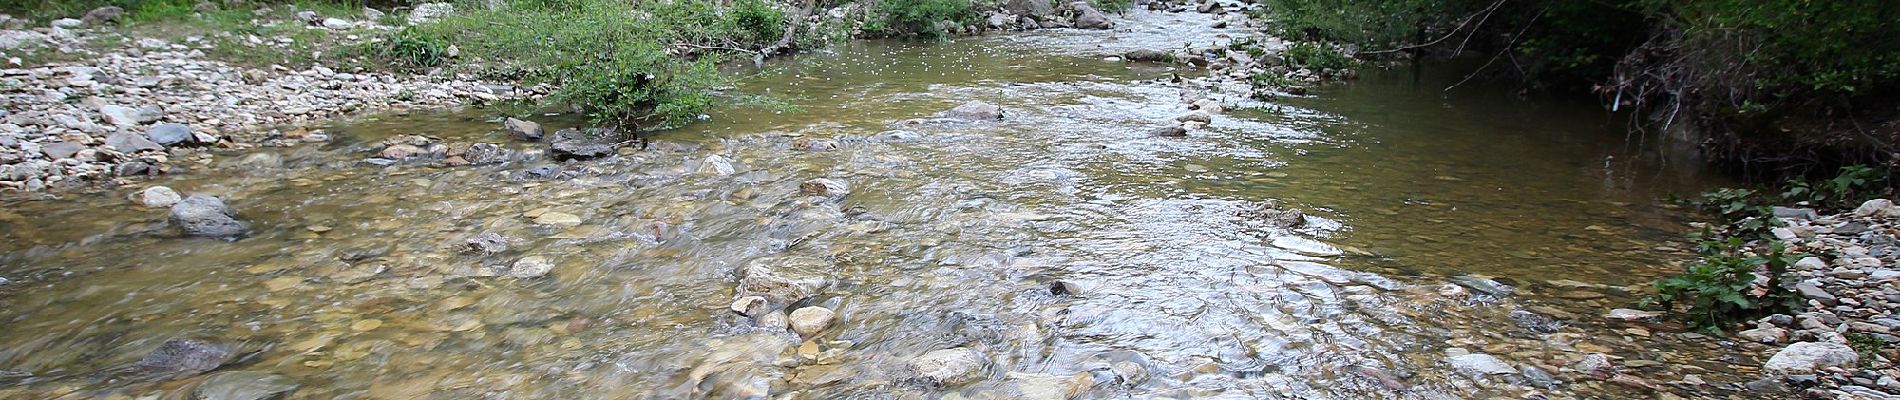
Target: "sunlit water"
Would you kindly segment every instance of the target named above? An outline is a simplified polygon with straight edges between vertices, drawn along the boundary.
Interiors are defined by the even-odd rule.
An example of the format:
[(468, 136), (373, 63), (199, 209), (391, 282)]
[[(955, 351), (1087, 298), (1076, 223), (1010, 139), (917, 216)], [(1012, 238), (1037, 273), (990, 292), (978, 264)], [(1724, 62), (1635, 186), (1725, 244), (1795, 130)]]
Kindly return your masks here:
[[(652, 145), (605, 160), (561, 164), (569, 178), (520, 180), (515, 173), (548, 163), (537, 144), (510, 142), (485, 109), (390, 115), (328, 127), (338, 142), (231, 154), (155, 182), (186, 192), (223, 195), (256, 232), (238, 242), (183, 238), (165, 223), (165, 213), (124, 200), (134, 187), (7, 204), (0, 211), (0, 278), (0, 371), (3, 398), (90, 398), (187, 392), (196, 379), (129, 383), (98, 372), (134, 362), (166, 339), (192, 336), (264, 349), (256, 359), (223, 368), (283, 374), (302, 385), (290, 398), (722, 398), (767, 393), (774, 398), (1017, 398), (1053, 385), (1083, 398), (1459, 398), (1503, 396), (1618, 397), (1644, 392), (1560, 372), (1588, 351), (1666, 363), (1667, 369), (1631, 370), (1659, 384), (1692, 373), (1713, 381), (1742, 380), (1756, 359), (1717, 339), (1610, 324), (1598, 317), (1607, 308), (1634, 305), (1640, 286), (1669, 270), (1687, 217), (1661, 204), (1666, 194), (1694, 192), (1723, 182), (1661, 160), (1619, 133), (1623, 124), (1586, 104), (1524, 100), (1487, 87), (1441, 92), (1442, 81), (1385, 73), (1308, 98), (1263, 103), (1215, 93), (1235, 109), (1185, 138), (1150, 137), (1147, 132), (1188, 111), (1183, 94), (1203, 91), (1165, 81), (1192, 72), (1103, 60), (1125, 49), (1220, 43), (1236, 32), (1208, 31), (1199, 16), (1169, 16), (1121, 33), (1054, 31), (932, 44), (867, 42), (750, 71), (735, 91), (783, 100), (795, 108), (744, 107), (716, 110), (713, 120), (651, 136)], [(837, 321), (809, 342), (728, 311), (741, 267), (752, 259), (787, 254), (825, 260), (813, 273), (837, 282), (805, 304), (836, 309)], [(505, 165), (464, 167), (362, 165), (370, 144), (398, 134), (424, 134), (452, 143), (497, 142), (528, 153)], [(989, 361), (975, 382), (941, 387), (918, 382), (904, 365), (920, 353), (960, 346), (979, 350)], [(1557, 374), (1568, 383), (1545, 390), (1456, 372), (1446, 364), (1447, 351), (1481, 352)], [(1003, 106), (1004, 121), (904, 124), (974, 99)], [(1503, 300), (1440, 295), (1446, 281), (1474, 273), (1518, 287)], [(550, 257), (557, 265), (545, 278), (520, 279), (483, 273), (527, 256)], [(1300, 229), (1272, 228), (1254, 211), (1270, 201), (1309, 215)], [(468, 254), (463, 241), (486, 231), (521, 239), (500, 255)], [(822, 176), (850, 183), (843, 199), (806, 197), (798, 184)], [(1521, 309), (1568, 322), (1554, 334), (1532, 331), (1510, 318)], [(552, 211), (581, 216), (574, 228), (535, 224), (532, 218)], [(713, 154), (733, 160), (733, 175), (706, 174), (700, 165)], [(817, 137), (838, 140), (836, 151), (804, 151), (793, 143)], [(917, 134), (909, 139), (878, 136), (896, 125)], [(561, 116), (547, 120), (553, 129), (577, 122)], [(1078, 293), (1051, 293), (1059, 281)]]

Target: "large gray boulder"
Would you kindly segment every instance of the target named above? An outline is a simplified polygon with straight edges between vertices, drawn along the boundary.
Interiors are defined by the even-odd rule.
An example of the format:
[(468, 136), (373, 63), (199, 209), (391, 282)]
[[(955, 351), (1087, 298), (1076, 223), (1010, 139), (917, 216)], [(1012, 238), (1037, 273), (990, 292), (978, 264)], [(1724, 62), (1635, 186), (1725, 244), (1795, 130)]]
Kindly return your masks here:
[(557, 131), (550, 140), (550, 148), (552, 156), (557, 160), (586, 160), (604, 157), (615, 154), (617, 148), (615, 144), (609, 141), (614, 131), (607, 129), (591, 129), (585, 132), (571, 128)]
[(174, 123), (161, 123), (153, 126), (146, 131), (146, 138), (150, 141), (162, 146), (171, 147), (189, 143), (194, 141), (194, 135), (190, 128), (186, 125)]
[(1844, 344), (1821, 342), (1802, 342), (1790, 345), (1773, 355), (1762, 367), (1764, 371), (1783, 374), (1812, 374), (1822, 368), (1853, 365), (1859, 362), (1859, 358), (1854, 349)]
[(978, 101), (971, 101), (958, 106), (941, 114), (941, 116), (945, 118), (976, 121), (991, 121), (1000, 120), (1004, 118), (1003, 110), (997, 106), (986, 102)]
[(106, 137), (105, 144), (115, 150), (122, 153), (131, 154), (143, 151), (163, 151), (164, 147), (148, 139), (144, 136), (127, 132), (119, 132)]
[(1104, 13), (1085, 3), (1078, 3), (1074, 5), (1076, 13), (1074, 24), (1076, 28), (1105, 30), (1113, 28), (1113, 23), (1109, 17)]
[(1055, 12), (1055, 3), (1051, 0), (1008, 0), (1005, 4), (1005, 9), (1008, 10), (1011, 14), (1036, 17), (1038, 19), (1049, 16)]
[(748, 262), (743, 272), (738, 291), (739, 297), (758, 296), (777, 306), (781, 306), (802, 300), (816, 295), (830, 284), (830, 280), (821, 274), (830, 268), (829, 263), (819, 259), (799, 256), (760, 257)]
[(170, 210), (170, 219), (188, 235), (192, 236), (230, 238), (243, 236), (248, 229), (245, 223), (235, 218), (234, 213), (220, 198), (206, 195), (192, 195), (173, 205)]

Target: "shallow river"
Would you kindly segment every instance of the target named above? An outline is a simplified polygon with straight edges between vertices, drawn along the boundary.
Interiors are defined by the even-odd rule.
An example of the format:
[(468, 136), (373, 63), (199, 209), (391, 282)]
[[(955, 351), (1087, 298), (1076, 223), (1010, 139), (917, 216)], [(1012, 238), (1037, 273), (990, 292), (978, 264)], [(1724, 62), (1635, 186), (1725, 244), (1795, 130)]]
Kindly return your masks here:
[[(1623, 358), (1624, 369), (1661, 386), (1691, 373), (1712, 382), (1743, 380), (1757, 360), (1715, 338), (1603, 321), (1604, 310), (1635, 305), (1638, 290), (1681, 258), (1687, 217), (1663, 204), (1666, 194), (1696, 192), (1725, 182), (1667, 162), (1621, 135), (1622, 123), (1588, 104), (1519, 99), (1506, 88), (1469, 87), (1443, 94), (1444, 79), (1369, 72), (1363, 81), (1266, 103), (1211, 92), (1235, 108), (1184, 138), (1147, 136), (1151, 129), (1187, 112), (1186, 94), (1207, 92), (1167, 80), (1194, 72), (1104, 60), (1101, 53), (1227, 41), (1195, 16), (1156, 15), (1127, 33), (1054, 31), (929, 44), (865, 42), (748, 71), (734, 92), (765, 95), (795, 106), (722, 108), (691, 128), (651, 135), (651, 145), (599, 161), (555, 163), (538, 154), (543, 145), (509, 141), (486, 109), (391, 114), (324, 127), (337, 141), (228, 154), (152, 183), (226, 197), (255, 233), (238, 241), (182, 238), (165, 220), (166, 213), (125, 200), (134, 187), (64, 195), (57, 201), (11, 201), (0, 213), (0, 398), (135, 398), (167, 393), (184, 398), (203, 377), (153, 381), (114, 376), (169, 338), (200, 338), (260, 352), (220, 370), (274, 373), (300, 385), (293, 399), (638, 398), (1025, 398), (1055, 392), (1082, 398), (1350, 398), (1623, 397), (1648, 392), (1564, 371), (1591, 351)], [(745, 264), (788, 257), (821, 261), (784, 267), (833, 282), (796, 306), (828, 306), (837, 320), (809, 341), (727, 310)], [(370, 145), (399, 134), (424, 134), (452, 143), (495, 142), (522, 152), (510, 163), (485, 166), (367, 165)], [(984, 365), (967, 384), (922, 383), (906, 365), (922, 353), (960, 347), (980, 353)], [(1538, 367), (1563, 383), (1454, 369), (1446, 360), (1463, 353), (1493, 354), (1513, 368)], [(909, 122), (974, 99), (997, 104), (1007, 113), (1002, 122)], [(494, 275), (530, 255), (554, 261), (552, 272), (536, 279)], [(805, 196), (799, 183), (824, 176), (850, 185), (842, 199)], [(465, 252), (465, 241), (484, 232), (517, 238), (504, 253)], [(1516, 287), (1504, 297), (1446, 286), (1473, 274)], [(1307, 215), (1299, 228), (1269, 225), (1258, 210), (1269, 203)], [(557, 179), (529, 179), (520, 173), (550, 163), (565, 169)], [(552, 212), (579, 216), (579, 225), (537, 223)], [(731, 160), (731, 175), (705, 164), (714, 155)], [(804, 148), (825, 138), (840, 144), (828, 152)], [(572, 126), (572, 117), (546, 117), (549, 128)]]

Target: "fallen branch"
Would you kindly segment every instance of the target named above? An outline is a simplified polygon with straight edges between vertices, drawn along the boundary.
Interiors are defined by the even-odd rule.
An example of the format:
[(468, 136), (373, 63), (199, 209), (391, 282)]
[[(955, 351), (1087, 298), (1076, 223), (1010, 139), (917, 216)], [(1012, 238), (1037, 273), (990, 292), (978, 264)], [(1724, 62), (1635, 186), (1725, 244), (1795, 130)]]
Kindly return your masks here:
[(795, 35), (799, 27), (803, 25), (814, 8), (814, 0), (805, 0), (797, 16), (788, 20), (786, 29), (779, 40), (775, 43), (760, 50), (759, 53), (762, 57), (770, 57), (791, 49), (794, 44)]

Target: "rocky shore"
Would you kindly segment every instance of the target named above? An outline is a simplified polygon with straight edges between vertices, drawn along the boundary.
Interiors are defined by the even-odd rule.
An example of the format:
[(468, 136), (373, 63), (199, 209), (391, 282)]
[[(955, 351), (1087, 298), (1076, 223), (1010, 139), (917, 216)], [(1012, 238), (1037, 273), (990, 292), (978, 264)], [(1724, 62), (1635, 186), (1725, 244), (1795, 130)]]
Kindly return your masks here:
[(1895, 285), (1900, 279), (1900, 250), (1900, 207), (1885, 198), (1865, 202), (1853, 211), (1821, 216), (1813, 209), (1776, 207), (1774, 213), (1786, 226), (1772, 229), (1775, 237), (1790, 244), (1791, 251), (1810, 254), (1793, 265), (1785, 279), (1793, 281), (1804, 307), (1793, 314), (1778, 314), (1759, 319), (1750, 328), (1737, 333), (1738, 338), (1770, 346), (1772, 354), (1762, 368), (1766, 378), (1750, 384), (1750, 389), (1767, 390), (1790, 388), (1812, 398), (1900, 398), (1900, 368), (1878, 351), (1900, 343), (1900, 314), (1900, 291)]
[[(207, 58), (212, 42), (196, 36), (177, 43), (155, 38), (128, 38), (118, 45), (100, 46), (121, 33), (97, 18), (57, 20), (45, 27), (25, 28), (20, 21), (0, 15), (0, 25), (12, 25), (0, 33), (0, 51), (52, 51), (79, 56), (83, 60), (20, 68), (20, 57), (10, 57), (9, 67), (0, 71), (0, 159), (0, 190), (34, 192), (126, 177), (165, 174), (176, 160), (203, 147), (245, 147), (270, 137), (271, 129), (318, 123), (349, 115), (412, 107), (436, 107), (535, 97), (538, 93), (508, 83), (484, 81), (462, 74), (412, 75), (365, 71), (341, 71), (320, 65), (297, 69), (274, 65), (263, 68), (246, 67)], [(370, 19), (351, 21), (308, 14), (312, 21), (279, 21), (312, 30), (387, 30)], [(441, 12), (419, 6), (416, 13)], [(325, 140), (320, 136), (304, 136), (302, 140)], [(427, 18), (410, 20), (426, 24)]]

